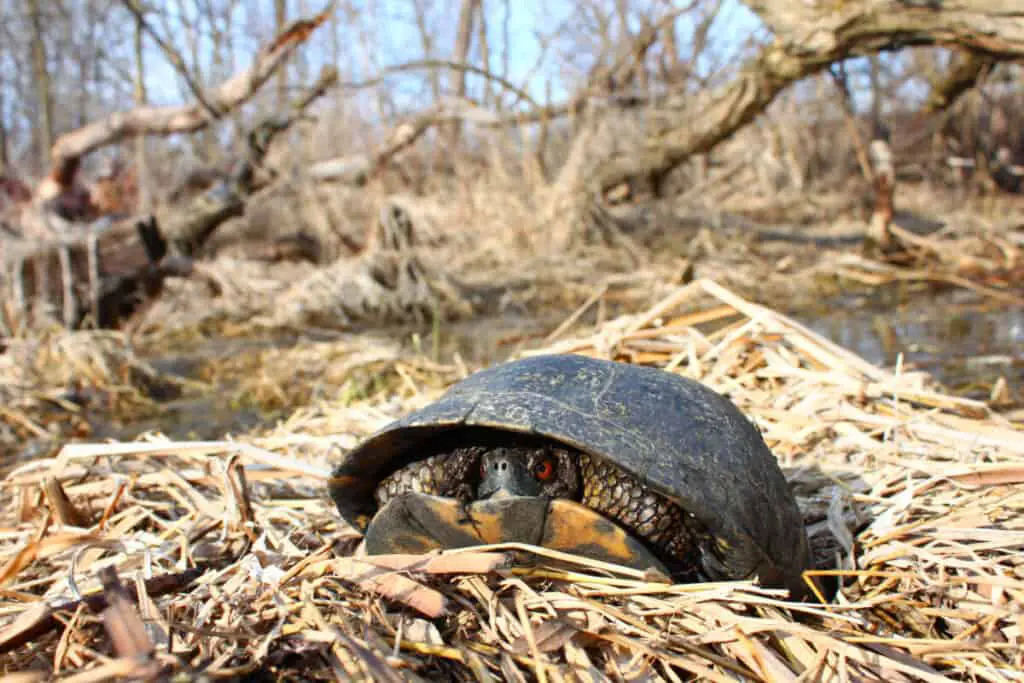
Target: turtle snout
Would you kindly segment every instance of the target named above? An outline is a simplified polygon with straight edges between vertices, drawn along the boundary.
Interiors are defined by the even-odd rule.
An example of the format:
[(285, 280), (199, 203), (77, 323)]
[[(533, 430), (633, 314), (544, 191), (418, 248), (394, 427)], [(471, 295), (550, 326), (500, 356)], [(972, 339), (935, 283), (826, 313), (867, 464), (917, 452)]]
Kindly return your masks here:
[(536, 496), (540, 494), (540, 488), (539, 484), (529, 471), (528, 464), (525, 458), (520, 455), (500, 451), (485, 454), (481, 460), (481, 480), (478, 490), (478, 499), (517, 496)]

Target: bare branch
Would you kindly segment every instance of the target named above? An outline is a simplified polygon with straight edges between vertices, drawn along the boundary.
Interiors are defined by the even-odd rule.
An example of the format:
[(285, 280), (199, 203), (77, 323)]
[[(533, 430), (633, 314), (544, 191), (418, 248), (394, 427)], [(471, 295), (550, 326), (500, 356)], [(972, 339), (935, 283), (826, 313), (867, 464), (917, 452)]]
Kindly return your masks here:
[(341, 84), (342, 88), (348, 90), (362, 89), (377, 86), (383, 83), (389, 75), (422, 69), (429, 69), (446, 68), (479, 75), (501, 86), (506, 90), (514, 94), (522, 101), (526, 102), (535, 107), (539, 106), (528, 93), (505, 78), (485, 69), (471, 64), (454, 61), (437, 59), (426, 59), (407, 62), (387, 67), (376, 76), (367, 80), (351, 82)]
[(746, 2), (775, 32), (775, 41), (742, 67), (733, 81), (715, 90), (699, 94), (687, 110), (696, 113), (651, 138), (643, 151), (622, 156), (605, 165), (595, 182), (603, 190), (634, 177), (667, 172), (693, 155), (710, 149), (756, 117), (789, 85), (842, 59), (915, 45), (963, 46), (982, 55), (998, 59), (1024, 58), (1024, 6), (999, 0), (953, 0), (943, 3), (940, 10), (923, 9), (898, 0), (882, 2), (848, 1), (838, 6), (833, 3), (810, 3), (798, 0), (750, 0)]
[[(101, 147), (135, 135), (165, 135), (194, 132), (209, 124), (213, 120), (206, 108), (196, 104), (162, 107), (148, 106), (117, 113), (66, 134), (57, 140), (52, 151), (54, 168), (51, 175), (58, 184), (72, 176), (81, 156)], [(219, 86), (209, 91), (209, 101), (215, 109), (224, 112), (235, 108), (249, 100), (301, 43), (326, 21), (333, 7), (333, 1), (324, 11), (312, 18), (296, 21), (259, 52), (249, 68), (233, 76)]]
[(263, 178), (256, 176), (274, 139), (303, 117), (305, 109), (337, 83), (338, 71), (332, 65), (323, 68), (317, 81), (292, 103), (289, 111), (282, 115), (265, 117), (247, 135), (247, 153), (235, 166), (228, 180), (205, 194), (195, 198), (182, 214), (169, 221), (168, 236), (178, 251), (187, 255), (195, 254), (224, 221), (243, 212), (249, 196), (273, 181), (273, 174), (262, 173)]
[[(840, 91), (844, 123), (852, 141), (854, 151), (863, 176), (870, 182), (873, 178), (873, 172), (869, 157), (868, 149), (857, 127), (853, 96), (844, 62), (840, 62), (829, 69), (829, 73), (835, 86)], [(877, 99), (877, 93), (873, 96)]]
[(357, 154), (318, 162), (310, 166), (307, 172), (310, 177), (319, 180), (329, 180), (354, 185), (363, 185), (377, 172), (386, 165), (396, 156), (411, 145), (433, 126), (459, 119), (456, 117), (444, 115), (440, 107), (415, 117), (412, 121), (402, 123), (393, 130), (385, 143), (369, 155)]
[(209, 114), (211, 119), (218, 119), (224, 114), (219, 110), (206, 98), (200, 85), (193, 77), (182, 55), (155, 30), (145, 18), (145, 10), (137, 0), (120, 0), (121, 4), (133, 15), (141, 28), (146, 33), (157, 43), (171, 64), (182, 78), (195, 98)]
[(974, 86), (984, 75), (990, 72), (995, 63), (994, 59), (975, 53), (965, 53), (956, 63), (941, 82), (934, 83), (924, 110), (929, 113), (933, 113), (947, 109), (954, 104), (959, 97)]

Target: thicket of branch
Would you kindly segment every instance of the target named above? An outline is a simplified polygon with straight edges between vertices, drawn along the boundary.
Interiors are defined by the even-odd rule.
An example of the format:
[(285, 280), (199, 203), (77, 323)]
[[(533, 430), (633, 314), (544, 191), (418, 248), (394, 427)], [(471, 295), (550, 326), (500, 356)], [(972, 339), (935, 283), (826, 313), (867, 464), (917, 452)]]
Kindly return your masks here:
[[(762, 192), (785, 185), (801, 191), (853, 177), (871, 181), (868, 144), (880, 134), (892, 146), (897, 177), (911, 167), (934, 178), (969, 169), (995, 173), (1003, 187), (1013, 186), (1024, 157), (1013, 98), (1021, 98), (1019, 71), (1006, 65), (1024, 56), (1024, 11), (997, 0), (943, 3), (939, 8), (901, 2), (848, 1), (836, 6), (790, 0), (745, 3), (762, 25), (740, 41), (724, 27), (730, 20), (717, 0), (695, 0), (684, 5), (587, 2), (552, 26), (538, 26), (537, 67), (517, 77), (508, 63), (516, 41), (505, 32), (499, 51), (495, 37), (506, 30), (493, 7), (469, 0), (460, 3), (450, 51), (438, 46), (439, 20), (454, 14), (438, 4), (412, 3), (412, 21), (421, 40), (420, 49), (397, 49), (402, 60), (375, 48), (373, 16), (343, 18), (360, 36), (357, 46), (339, 43), (344, 24), (335, 8), (280, 30), (278, 39), (257, 50), (248, 67), (211, 86), (192, 44), (192, 64), (165, 16), (124, 0), (128, 16), (178, 73), (185, 105), (157, 106), (145, 103), (103, 116), (55, 137), (51, 181), (68, 186), (81, 158), (131, 137), (193, 133), (213, 124), (237, 133), (222, 154), (210, 155), (211, 142), (223, 129), (196, 136), (193, 146), (225, 173), (245, 153), (239, 121), (248, 102), (265, 109), (294, 75), (280, 74), (276, 96), (256, 94), (276, 69), (311, 59), (294, 51), (316, 27), (332, 21), (327, 37), (341, 71), (337, 97), (300, 136), (305, 144), (282, 147), (266, 160), (288, 187), (298, 181), (429, 192), (452, 187), (451, 180), (467, 174), (476, 179), (519, 176), (543, 206), (542, 223), (555, 223), (567, 241), (587, 233), (610, 234), (592, 203), (628, 187), (630, 195), (645, 188), (656, 196), (699, 197), (693, 189), (735, 173), (755, 172)], [(727, 148), (741, 134), (748, 156), (740, 160)], [(165, 172), (142, 180), (159, 188), (171, 187)], [(550, 91), (556, 82), (564, 97), (538, 96), (538, 83)], [(232, 10), (210, 5), (210, 28), (216, 27), (215, 12)], [(342, 55), (360, 52), (372, 60), (345, 60)], [(950, 170), (949, 156), (958, 156), (960, 165)], [(326, 43), (311, 43), (310, 54)]]

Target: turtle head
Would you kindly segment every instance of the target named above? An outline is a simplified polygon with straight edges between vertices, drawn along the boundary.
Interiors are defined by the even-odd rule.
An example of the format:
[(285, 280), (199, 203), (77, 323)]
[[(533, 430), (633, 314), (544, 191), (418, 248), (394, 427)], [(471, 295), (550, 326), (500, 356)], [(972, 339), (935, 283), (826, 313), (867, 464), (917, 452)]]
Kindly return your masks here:
[(499, 447), (487, 450), (480, 458), (480, 482), (477, 492), (478, 499), (518, 496), (557, 498), (577, 498), (580, 490), (580, 479), (577, 464), (567, 451), (547, 446), (527, 447)]

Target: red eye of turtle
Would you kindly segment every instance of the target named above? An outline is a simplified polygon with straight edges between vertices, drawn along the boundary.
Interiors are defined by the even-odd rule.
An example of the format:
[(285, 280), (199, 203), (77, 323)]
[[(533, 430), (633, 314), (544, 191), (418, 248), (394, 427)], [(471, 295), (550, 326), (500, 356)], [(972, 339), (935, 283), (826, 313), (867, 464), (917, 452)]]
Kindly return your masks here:
[(552, 461), (547, 458), (536, 465), (535, 470), (535, 474), (538, 479), (542, 481), (546, 481), (550, 479), (554, 472), (554, 467)]

